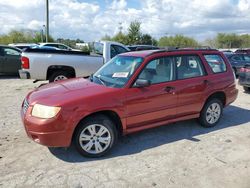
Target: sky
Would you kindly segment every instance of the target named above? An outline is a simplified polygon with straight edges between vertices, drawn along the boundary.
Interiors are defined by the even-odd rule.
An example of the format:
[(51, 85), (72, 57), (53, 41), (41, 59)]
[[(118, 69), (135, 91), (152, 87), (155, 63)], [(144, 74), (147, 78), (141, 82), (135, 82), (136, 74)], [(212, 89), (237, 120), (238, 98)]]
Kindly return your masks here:
[[(247, 33), (250, 34), (250, 0), (211, 0), (207, 1), (201, 0), (112, 0), (49, 0), (50, 22), (50, 34), (55, 38), (67, 38), (74, 39), (78, 38), (87, 41), (95, 41), (99, 40), (106, 35), (112, 36), (119, 32), (119, 27), (122, 27), (122, 31), (126, 33), (130, 23), (136, 20), (141, 22), (141, 27), (142, 33), (147, 33), (158, 39), (163, 36), (173, 36), (177, 34), (193, 37), (200, 41), (204, 41), (205, 39), (214, 37), (217, 33), (221, 32), (243, 34)], [(0, 26), (1, 24), (0, 34), (5, 34), (14, 29), (29, 29), (37, 31), (41, 31), (45, 22), (45, 0), (0, 0)]]

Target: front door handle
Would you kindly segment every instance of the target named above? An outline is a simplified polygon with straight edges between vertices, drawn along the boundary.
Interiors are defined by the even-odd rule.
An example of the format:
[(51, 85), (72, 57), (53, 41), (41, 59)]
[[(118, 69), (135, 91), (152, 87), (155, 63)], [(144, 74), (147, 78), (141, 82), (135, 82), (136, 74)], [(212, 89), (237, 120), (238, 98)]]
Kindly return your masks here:
[(202, 81), (205, 83), (203, 84), (207, 84), (205, 85), (209, 84), (209, 81), (207, 80)]
[(165, 87), (164, 91), (166, 91), (168, 93), (174, 93), (173, 90), (174, 92), (175, 88), (171, 86), (166, 86), (168, 87)]

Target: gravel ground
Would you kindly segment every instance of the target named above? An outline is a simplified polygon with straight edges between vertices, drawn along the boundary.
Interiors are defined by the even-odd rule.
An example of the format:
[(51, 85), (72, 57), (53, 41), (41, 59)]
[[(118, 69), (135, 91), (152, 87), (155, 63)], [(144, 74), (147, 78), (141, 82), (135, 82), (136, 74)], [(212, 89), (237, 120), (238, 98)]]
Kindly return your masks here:
[(16, 78), (10, 78), (1, 76), (0, 79), (0, 107), (0, 187), (74, 187), (78, 188), (99, 187), (112, 187), (116, 188), (129, 187), (202, 187), (250, 188), (250, 94), (244, 93), (241, 86), (238, 98), (233, 104), (224, 110), (224, 115), (217, 127), (210, 129), (206, 129), (199, 126), (195, 120), (186, 121), (140, 132), (122, 138), (114, 149), (107, 157), (98, 159), (89, 159), (81, 157), (72, 147), (67, 149), (61, 148), (48, 148), (35, 143), (27, 138), (19, 114), (22, 101), (26, 94), (42, 82), (33, 84), (31, 80), (20, 80)]

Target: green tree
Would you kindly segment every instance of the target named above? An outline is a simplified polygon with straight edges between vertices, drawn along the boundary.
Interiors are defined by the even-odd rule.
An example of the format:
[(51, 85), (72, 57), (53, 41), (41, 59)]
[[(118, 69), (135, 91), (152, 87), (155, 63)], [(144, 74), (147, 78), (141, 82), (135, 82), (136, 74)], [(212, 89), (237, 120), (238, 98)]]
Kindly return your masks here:
[(143, 34), (141, 37), (140, 43), (142, 44), (149, 45), (153, 45), (157, 46), (157, 40), (152, 37), (151, 35), (147, 34)]
[(229, 34), (223, 33), (218, 33), (216, 37), (216, 41), (218, 49), (219, 48), (238, 48), (242, 46), (242, 42), (241, 38), (234, 33)]
[[(13, 30), (8, 33), (9, 34), (1, 35), (0, 38), (0, 43), (2, 44), (19, 43), (37, 43), (42, 42), (41, 37), (41, 33), (30, 30)], [(51, 37), (53, 36), (49, 36), (49, 41), (52, 42), (55, 40)], [(45, 41), (45, 37), (44, 35), (44, 40), (42, 41)]]
[(208, 46), (212, 48), (217, 48), (217, 46), (216, 39), (212, 38), (207, 38), (209, 39), (206, 39), (203, 43), (204, 46)]
[(121, 32), (117, 33), (112, 39), (112, 41), (114, 41), (127, 45), (129, 44), (129, 40), (127, 36), (128, 35), (126, 35)]
[(191, 47), (195, 47), (199, 46), (198, 42), (195, 39), (181, 35), (175, 35), (174, 37), (172, 36), (168, 37), (168, 36), (161, 37), (159, 40), (159, 46), (164, 47)]
[(111, 36), (110, 38), (110, 36), (106, 34), (105, 36), (101, 38), (101, 40), (108, 41), (113, 41), (112, 38)]
[(127, 38), (128, 36), (128, 42), (130, 45), (133, 44), (140, 44), (141, 42), (142, 33), (141, 32), (141, 23), (138, 21), (135, 21), (131, 22), (129, 27), (128, 29), (128, 33)]
[(248, 34), (243, 34), (245, 35), (240, 35), (239, 37), (242, 42), (240, 47), (245, 48), (249, 48), (250, 46), (250, 35)]
[(141, 23), (137, 21), (132, 21), (134, 22), (131, 22), (127, 32), (127, 34), (126, 34), (122, 32), (117, 33), (116, 35), (112, 37), (108, 35), (104, 35), (106, 36), (102, 37), (102, 40), (113, 41), (119, 42), (126, 45), (142, 44), (153, 45), (157, 45), (157, 40), (152, 37), (151, 35), (147, 34), (142, 34), (141, 29)]

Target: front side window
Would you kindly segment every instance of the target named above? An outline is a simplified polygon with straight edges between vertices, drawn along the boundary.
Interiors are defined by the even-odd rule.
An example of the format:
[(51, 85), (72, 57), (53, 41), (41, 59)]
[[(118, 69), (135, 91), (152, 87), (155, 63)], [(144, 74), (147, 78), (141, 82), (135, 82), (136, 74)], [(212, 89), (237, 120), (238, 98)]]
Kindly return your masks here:
[(96, 83), (104, 85), (110, 87), (121, 88), (126, 84), (133, 74), (141, 64), (143, 62), (143, 58), (139, 57), (127, 56), (117, 56), (111, 60), (99, 69), (93, 76), (92, 81)]
[(234, 55), (231, 59), (234, 61), (243, 61), (243, 56), (237, 55), (235, 57)]
[(174, 65), (173, 58), (171, 57), (162, 57), (153, 60), (148, 63), (144, 69), (143, 69), (138, 78), (141, 79), (149, 80), (151, 83), (151, 84), (155, 84), (159, 83), (166, 82), (170, 81), (174, 79)]
[(4, 54), (8, 56), (18, 56), (21, 54), (19, 52), (13, 49), (9, 48), (5, 48), (4, 50)]
[(208, 55), (204, 55), (205, 58), (207, 62), (211, 68), (213, 72), (214, 73), (218, 73), (225, 72), (226, 70), (226, 65), (224, 61), (220, 55), (214, 54), (210, 54)]
[(67, 49), (69, 48), (63, 45), (58, 45), (58, 48), (61, 49)]
[(205, 74), (204, 71), (200, 58), (196, 55), (187, 55), (183, 56), (175, 57), (176, 60), (175, 60), (177, 68), (177, 79), (184, 79), (197, 77), (202, 76)]

